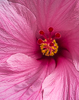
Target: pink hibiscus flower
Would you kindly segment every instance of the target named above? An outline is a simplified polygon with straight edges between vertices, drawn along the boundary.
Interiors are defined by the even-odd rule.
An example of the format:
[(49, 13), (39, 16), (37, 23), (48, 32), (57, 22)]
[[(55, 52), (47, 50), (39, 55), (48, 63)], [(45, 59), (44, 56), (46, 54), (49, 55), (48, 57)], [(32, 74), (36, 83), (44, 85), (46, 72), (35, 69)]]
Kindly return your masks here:
[(17, 3), (12, 3), (5, 0), (6, 1), (0, 1), (0, 100), (53, 100), (79, 100), (79, 94), (78, 96), (79, 88), (79, 51), (79, 45), (78, 47), (79, 41), (79, 30), (78, 15), (76, 15), (76, 4), (77, 4), (76, 0), (64, 0), (66, 1), (60, 0), (10, 0)]

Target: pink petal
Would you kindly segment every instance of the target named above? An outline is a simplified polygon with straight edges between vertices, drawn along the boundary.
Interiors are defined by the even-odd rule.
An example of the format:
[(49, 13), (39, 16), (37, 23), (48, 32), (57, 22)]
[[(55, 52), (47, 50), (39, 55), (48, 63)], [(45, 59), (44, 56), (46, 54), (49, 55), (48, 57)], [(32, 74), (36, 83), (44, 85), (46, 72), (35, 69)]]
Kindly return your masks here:
[(45, 79), (42, 86), (43, 90), (43, 100), (78, 100), (79, 98), (78, 91), (79, 93), (79, 74), (72, 63), (63, 58), (59, 58), (57, 63), (57, 67), (53, 73)]
[(69, 30), (75, 27), (76, 25), (74, 24), (78, 21), (74, 18), (74, 13), (75, 13), (74, 9), (76, 4), (76, 0), (64, 0), (66, 1), (60, 0), (9, 0), (7, 1), (18, 2), (24, 5), (30, 9), (35, 15), (36, 16), (39, 29), (45, 30), (46, 31), (49, 27), (53, 26), (51, 27), (54, 27), (55, 30), (61, 30), (59, 29), (64, 30)]
[(69, 52), (70, 52), (72, 56), (73, 62), (77, 70), (79, 71), (79, 25), (78, 25), (71, 34), (71, 37), (69, 39), (69, 44), (68, 42), (69, 46)]
[[(79, 71), (79, 44), (78, 46), (79, 42), (79, 24), (77, 27), (70, 31), (65, 32), (61, 32), (61, 39), (58, 41), (61, 47), (66, 49), (70, 54), (71, 58), (72, 59), (75, 66), (78, 71)], [(69, 57), (69, 54), (65, 54), (65, 53), (63, 54), (67, 56), (68, 55)], [(63, 35), (63, 33), (64, 33), (64, 34)]]
[(40, 100), (42, 97), (42, 83), (44, 79), (45, 79), (47, 75), (51, 74), (54, 70), (55, 66), (55, 61), (52, 59), (47, 61), (47, 59), (41, 60), (36, 60), (30, 57), (25, 55), (26, 54), (19, 53), (17, 54), (15, 54), (10, 57), (5, 64), (5, 69), (3, 69), (3, 73), (1, 70), (0, 75), (0, 100), (11, 100), (15, 98), (15, 100), (33, 100), (37, 99), (35, 100)]
[[(34, 33), (36, 29), (36, 19), (32, 12), (28, 10), (29, 9), (21, 5), (17, 4), (15, 5), (17, 6), (10, 5), (7, 1), (1, 2), (0, 0), (0, 54), (3, 54), (3, 56), (5, 55), (6, 57), (7, 53), (9, 55), (16, 53), (20, 53), (19, 52), (25, 53), (29, 55), (33, 55), (31, 54), (35, 55), (35, 53), (38, 49), (37, 47), (36, 38)], [(32, 24), (35, 23), (34, 25)]]

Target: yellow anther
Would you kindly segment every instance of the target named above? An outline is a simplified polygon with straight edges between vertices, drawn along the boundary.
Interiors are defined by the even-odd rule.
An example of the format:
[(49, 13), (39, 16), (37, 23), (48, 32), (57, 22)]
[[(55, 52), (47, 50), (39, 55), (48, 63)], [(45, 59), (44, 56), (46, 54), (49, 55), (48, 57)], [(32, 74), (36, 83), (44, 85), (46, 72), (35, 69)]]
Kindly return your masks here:
[(54, 56), (54, 52), (52, 51), (50, 54), (50, 56)]
[(54, 41), (53, 39), (52, 43), (56, 43), (55, 39)]
[(47, 49), (45, 55), (45, 56), (49, 56), (49, 49)]
[[(54, 41), (50, 42), (54, 44), (51, 46), (50, 43), (46, 42), (48, 41), (46, 39), (42, 41), (44, 42), (40, 44), (40, 48), (43, 55), (48, 56), (54, 56), (58, 51), (58, 43), (57, 45), (56, 40), (52, 40)], [(44, 43), (45, 42), (47, 43)]]
[(45, 54), (46, 50), (42, 50), (43, 56)]
[(50, 48), (55, 49), (55, 47), (53, 46)]
[(56, 54), (58, 50), (59, 49), (55, 49), (54, 53)]

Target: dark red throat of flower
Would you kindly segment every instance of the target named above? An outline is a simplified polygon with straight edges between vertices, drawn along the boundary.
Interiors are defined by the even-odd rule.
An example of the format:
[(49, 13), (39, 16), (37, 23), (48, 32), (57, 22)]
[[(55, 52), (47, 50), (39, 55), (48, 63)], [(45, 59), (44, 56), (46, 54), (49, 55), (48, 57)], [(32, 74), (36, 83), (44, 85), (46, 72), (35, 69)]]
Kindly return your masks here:
[(58, 40), (61, 36), (60, 33), (55, 33), (54, 37), (52, 38), (51, 32), (52, 33), (53, 32), (53, 28), (51, 26), (49, 29), (49, 37), (46, 37), (45, 33), (42, 31), (38, 32), (41, 34), (39, 35), (42, 35), (44, 39), (38, 39), (38, 43), (40, 46), (41, 51), (43, 55), (48, 56), (54, 56), (58, 51), (58, 45), (56, 41), (57, 38)]

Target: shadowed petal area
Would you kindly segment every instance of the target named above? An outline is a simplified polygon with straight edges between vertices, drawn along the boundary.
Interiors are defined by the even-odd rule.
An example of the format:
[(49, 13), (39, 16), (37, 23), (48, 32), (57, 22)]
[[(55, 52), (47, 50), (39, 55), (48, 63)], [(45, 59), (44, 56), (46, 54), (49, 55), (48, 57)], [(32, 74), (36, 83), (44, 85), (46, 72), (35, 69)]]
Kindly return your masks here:
[(55, 28), (54, 29), (58, 30), (62, 29), (60, 30), (70, 30), (76, 26), (76, 22), (78, 21), (74, 18), (74, 15), (75, 11), (74, 10), (76, 3), (77, 0), (63, 0), (65, 1), (61, 0), (7, 0), (10, 1), (14, 2), (18, 3), (17, 2), (24, 5), (30, 9), (35, 15), (36, 16), (39, 29), (45, 30), (45, 32), (47, 28), (51, 26)]
[[(79, 24), (77, 27), (70, 31), (62, 32), (61, 35), (61, 39), (58, 41), (61, 47), (66, 49), (67, 51), (68, 49), (69, 54), (70, 52), (71, 58), (77, 70), (79, 71)], [(63, 33), (64, 33), (64, 34), (63, 35)]]
[[(35, 35), (34, 33), (36, 29), (36, 19), (34, 15), (33, 15), (31, 11), (27, 10), (29, 9), (19, 4), (16, 4), (16, 7), (12, 5), (11, 5), (6, 1), (2, 2), (4, 1), (1, 2), (0, 0), (0, 59), (5, 58), (3, 57), (7, 57), (7, 55), (10, 56), (12, 54), (21, 52), (32, 56), (33, 54), (35, 57), (35, 54), (38, 49)], [(32, 24), (35, 23), (34, 25)]]
[(43, 100), (78, 100), (79, 98), (78, 92), (79, 90), (79, 74), (75, 68), (72, 63), (63, 58), (59, 58), (58, 60), (57, 67), (52, 74), (45, 79), (42, 86), (43, 90)]
[(55, 67), (55, 62), (54, 60), (50, 60), (49, 62), (46, 60), (36, 60), (21, 53), (17, 53), (19, 54), (15, 54), (10, 57), (5, 64), (6, 64), (4, 69), (0, 73), (0, 100), (11, 100), (15, 98), (15, 100), (40, 100), (42, 97), (42, 84), (43, 80), (47, 77), (46, 76), (52, 73)]
[(72, 37), (71, 35), (70, 39), (68, 43), (69, 45), (69, 50), (72, 56), (73, 60), (73, 62), (77, 70), (79, 71), (79, 25), (75, 28), (77, 29), (73, 29), (75, 30), (71, 33)]

